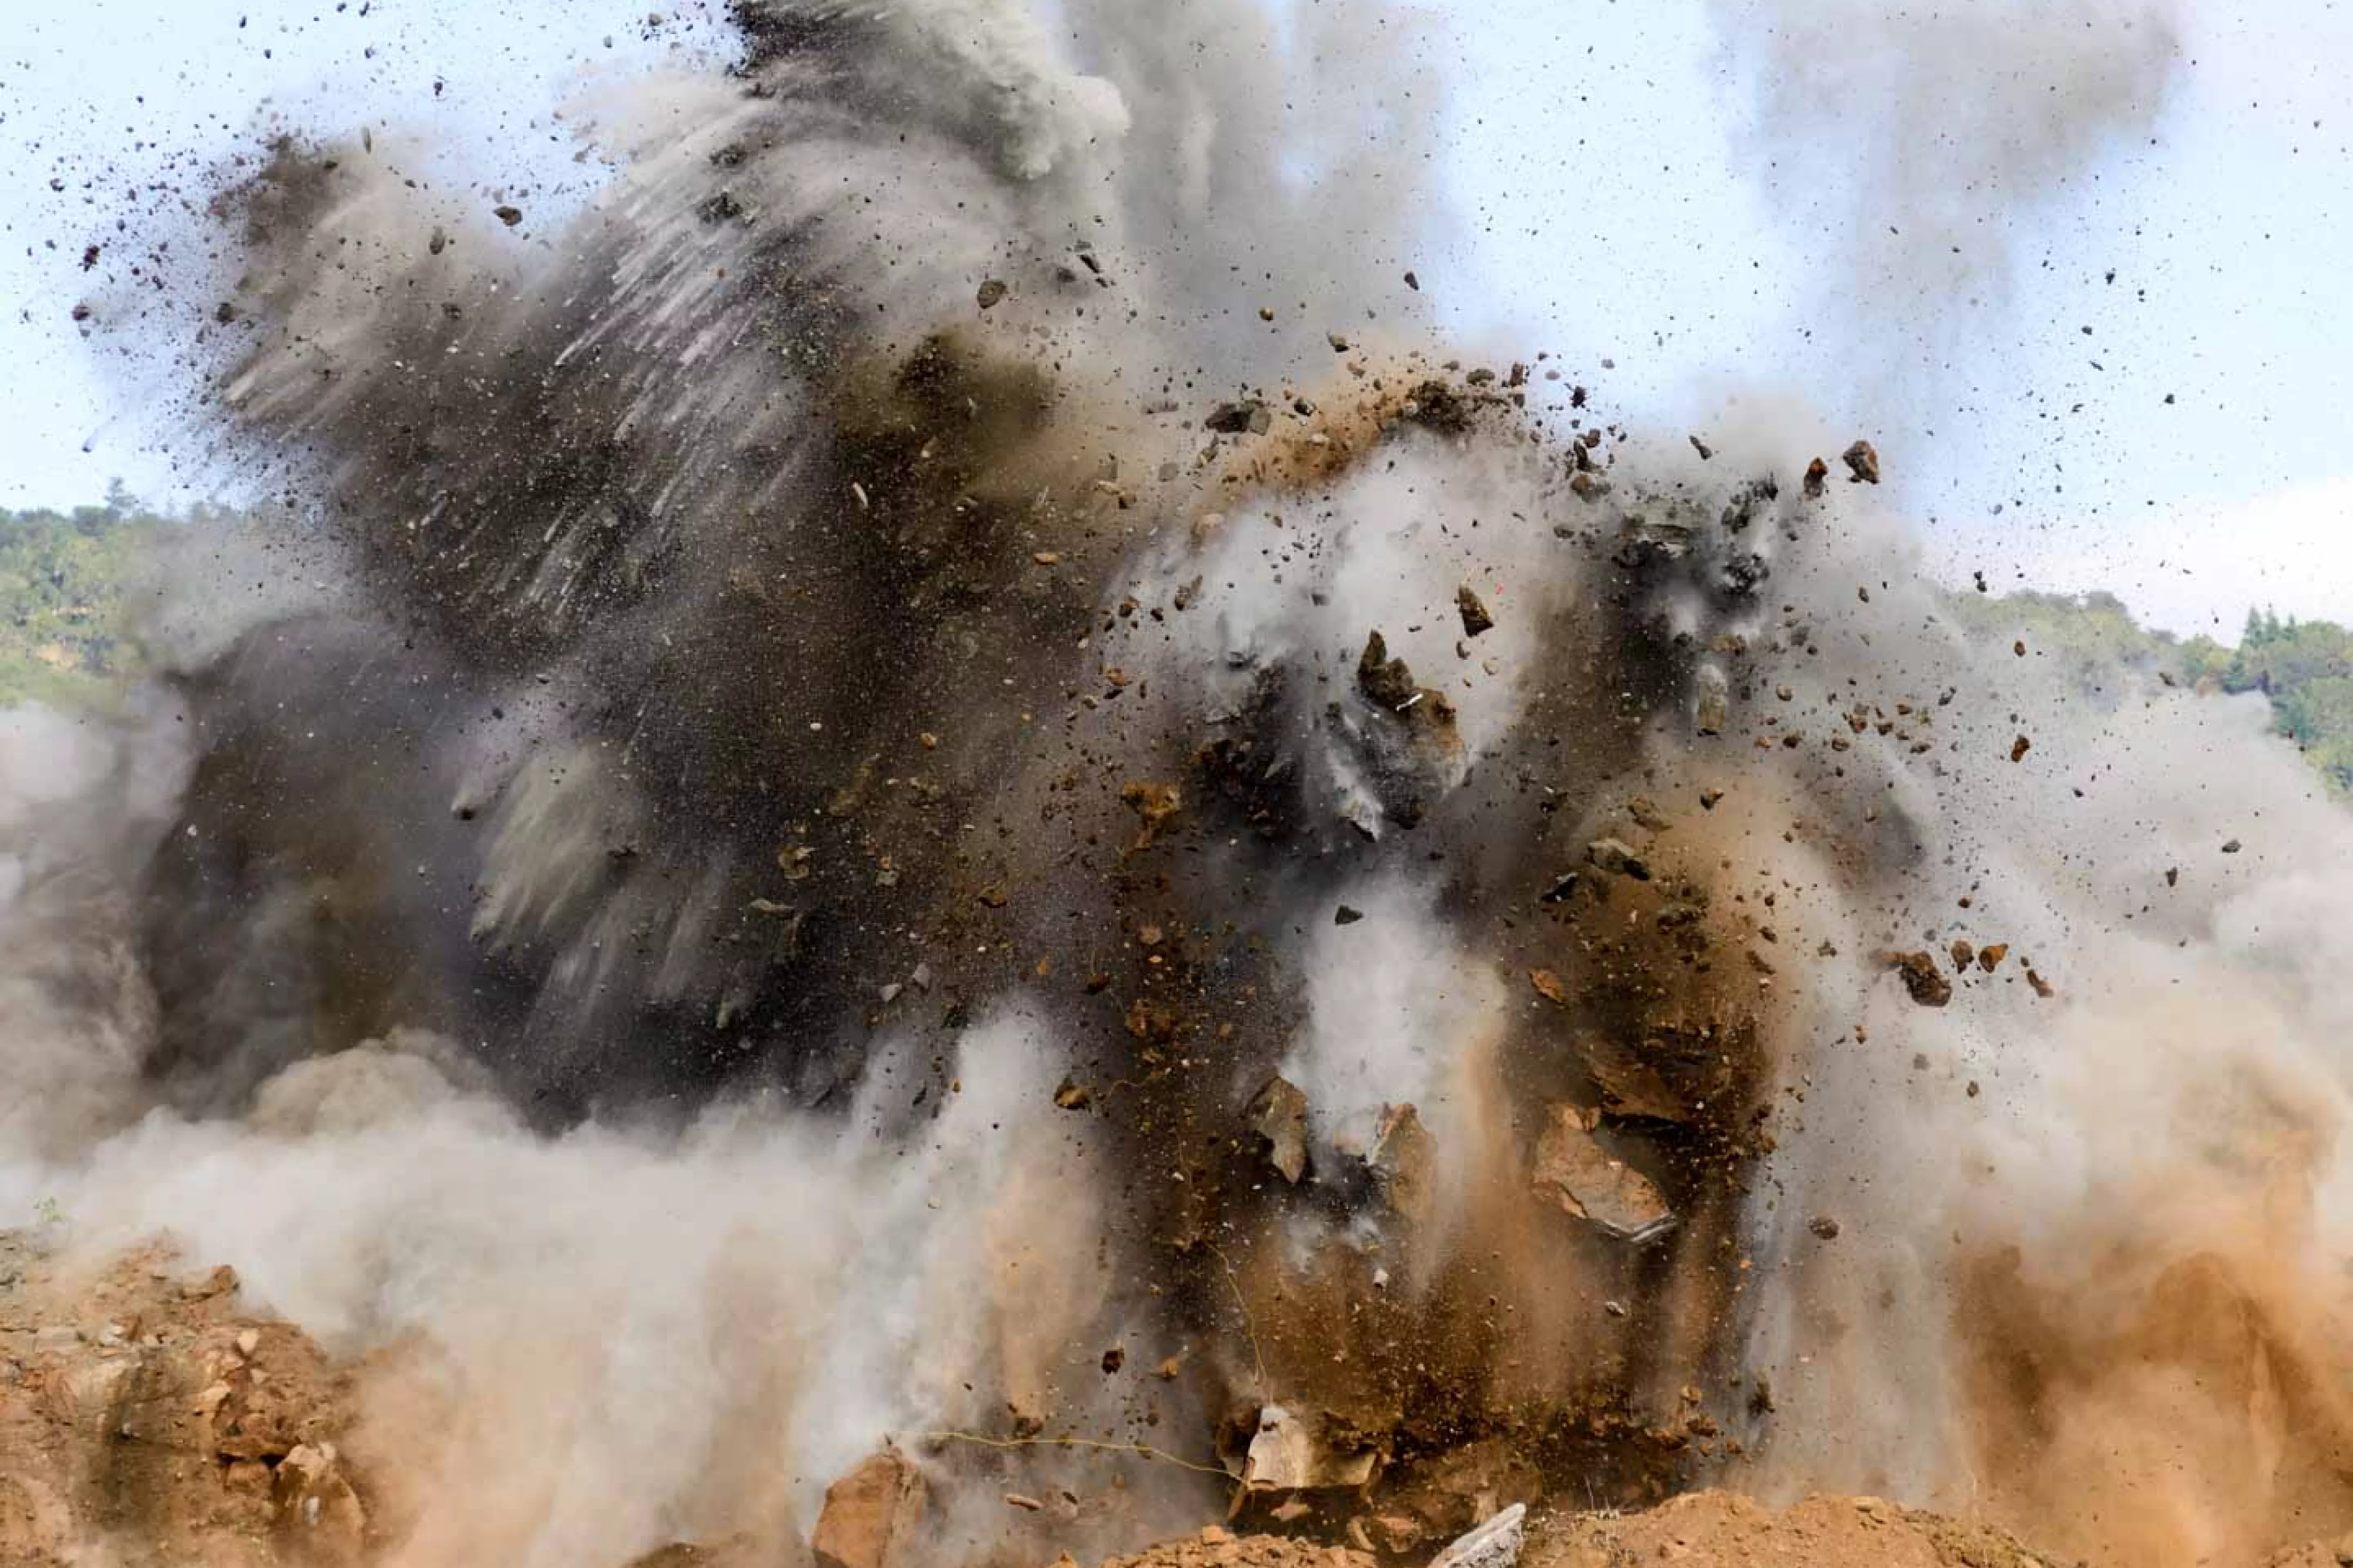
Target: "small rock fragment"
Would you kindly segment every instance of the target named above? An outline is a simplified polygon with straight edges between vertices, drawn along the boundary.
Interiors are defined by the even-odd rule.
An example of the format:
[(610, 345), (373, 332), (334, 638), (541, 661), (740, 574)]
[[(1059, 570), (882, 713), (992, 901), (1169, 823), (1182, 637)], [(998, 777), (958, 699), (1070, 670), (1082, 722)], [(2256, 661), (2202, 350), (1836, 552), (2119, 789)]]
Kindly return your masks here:
[(1622, 875), (1638, 881), (1649, 881), (1651, 876), (1651, 869), (1631, 847), (1616, 838), (1603, 838), (1588, 845), (1588, 859), (1598, 868), (1605, 872)]
[(1926, 951), (1908, 952), (1883, 952), (1879, 955), (1880, 963), (1899, 973), (1914, 1001), (1922, 1006), (1941, 1007), (1949, 1004), (1953, 988)]
[(1851, 482), (1862, 482), (1877, 485), (1881, 479), (1880, 460), (1874, 447), (1867, 441), (1858, 440), (1842, 454), (1842, 459), (1850, 469)]
[(1966, 972), (1976, 960), (1976, 952), (1971, 943), (1965, 939), (1956, 939), (1951, 945), (1950, 952), (1953, 965), (1957, 971)]
[(1335, 910), (1334, 921), (1335, 926), (1345, 926), (1359, 922), (1364, 919), (1363, 912), (1342, 903)]
[(1430, 1568), (1515, 1568), (1524, 1549), (1526, 1506), (1515, 1502), (1442, 1550), (1432, 1561)]
[(1166, 826), (1182, 809), (1182, 796), (1178, 786), (1172, 783), (1132, 781), (1123, 786), (1119, 798), (1138, 816), (1141, 825), (1139, 833), (1130, 848), (1139, 851), (1151, 847)]
[(1215, 433), (1232, 435), (1262, 435), (1271, 428), (1271, 415), (1263, 404), (1253, 399), (1219, 404), (1204, 421), (1204, 427)]
[(2010, 760), (2015, 763), (2022, 760), (2031, 747), (2031, 741), (2024, 735), (2019, 735), (2014, 740), (2010, 753)]
[(1307, 1100), (1303, 1091), (1279, 1076), (1271, 1079), (1253, 1099), (1244, 1112), (1250, 1130), (1265, 1146), (1267, 1159), (1286, 1182), (1296, 1185), (1307, 1168)]
[(1566, 1005), (1567, 1001), (1566, 988), (1557, 974), (1549, 969), (1538, 968), (1529, 971), (1530, 983), (1538, 994), (1556, 1005)]
[(1809, 1229), (1816, 1237), (1826, 1240), (1834, 1239), (1841, 1235), (1841, 1227), (1838, 1219), (1829, 1215), (1818, 1215), (1809, 1222)]
[(494, 208), (494, 216), (504, 225), (511, 228), (522, 223), (524, 215), (519, 208), (510, 205), (502, 205)]
[(976, 298), (978, 308), (983, 310), (989, 310), (1003, 300), (1008, 293), (1008, 286), (1001, 280), (988, 278), (978, 286)]
[(1980, 950), (1978, 955), (1978, 963), (1985, 972), (1990, 973), (1996, 971), (2006, 957), (2010, 949), (2008, 943), (1997, 943), (1989, 945)]
[(1804, 494), (1810, 499), (1818, 499), (1823, 494), (1829, 471), (1827, 465), (1822, 458), (1817, 457), (1811, 460), (1804, 475)]
[(1495, 624), (1492, 616), (1476, 592), (1468, 584), (1458, 587), (1457, 605), (1465, 637), (1474, 638), (1492, 629)]

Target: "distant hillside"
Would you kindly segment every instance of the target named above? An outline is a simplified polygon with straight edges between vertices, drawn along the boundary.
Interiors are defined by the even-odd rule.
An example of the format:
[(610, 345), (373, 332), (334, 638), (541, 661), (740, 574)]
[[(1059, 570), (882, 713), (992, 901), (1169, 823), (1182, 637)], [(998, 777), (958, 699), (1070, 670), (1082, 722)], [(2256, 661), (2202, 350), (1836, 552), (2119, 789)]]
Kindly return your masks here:
[(125, 594), (156, 531), (173, 526), (117, 488), (105, 505), (69, 510), (0, 511), (0, 707), (35, 700), (63, 706), (94, 701), (119, 686), (132, 657), (125, 635)]
[(1950, 614), (1973, 634), (2008, 638), (2021, 634), (2039, 650), (2075, 665), (2075, 679), (2087, 692), (2098, 689), (2107, 672), (2117, 666), (2169, 677), (2181, 686), (2230, 692), (2263, 691), (2272, 701), (2275, 731), (2295, 742), (2337, 792), (2353, 793), (2353, 632), (2329, 622), (2282, 620), (2269, 612), (2251, 611), (2239, 647), (2234, 649), (2204, 636), (2185, 639), (2139, 626), (2122, 602), (2106, 593), (2074, 596), (2025, 593), (1996, 597), (1963, 593), (1950, 596)]

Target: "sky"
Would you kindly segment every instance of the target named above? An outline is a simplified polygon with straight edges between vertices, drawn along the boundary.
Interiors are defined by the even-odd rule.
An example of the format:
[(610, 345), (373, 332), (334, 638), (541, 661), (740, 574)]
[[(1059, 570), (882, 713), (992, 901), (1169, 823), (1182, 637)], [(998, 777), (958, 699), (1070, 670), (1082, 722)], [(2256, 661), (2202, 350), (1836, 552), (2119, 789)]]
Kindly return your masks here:
[[(1857, 216), (1761, 131), (1741, 48), (1766, 22), (1757, 0), (1400, 0), (1445, 82), (1445, 171), (1457, 237), (1419, 270), (1442, 327), (1475, 351), (1614, 361), (1607, 394), (1629, 419), (1713, 428), (1782, 401), (1874, 440), (1931, 568), (1957, 582), (1981, 569), (1995, 585), (2114, 591), (2154, 625), (2232, 637), (2251, 605), (2353, 622), (2353, 291), (2338, 282), (2353, 247), (2353, 164), (2338, 84), (2353, 70), (2353, 11), (2331, 0), (2179, 0), (2179, 68), (2149, 122), (2095, 148), (2011, 227), (1998, 268), (1969, 279), (1970, 309), (1930, 296), (1936, 280), (1857, 272)], [(440, 149), (438, 175), (586, 181), (556, 109), (602, 74), (632, 72), (714, 40), (705, 1), (649, 8), (597, 0), (4, 0), (0, 27), (0, 506), (90, 502), (119, 475), (141, 494), (182, 502), (218, 488), (185, 435), (155, 416), (154, 367), (115, 363), (73, 323), (84, 245), (107, 237), (126, 185), (220, 153), (269, 123), (426, 135)], [(1905, 86), (1917, 103), (1874, 102), (1867, 90), (1831, 107), (1826, 153), (1869, 145), (1893, 116), (1964, 116), (1935, 80)]]

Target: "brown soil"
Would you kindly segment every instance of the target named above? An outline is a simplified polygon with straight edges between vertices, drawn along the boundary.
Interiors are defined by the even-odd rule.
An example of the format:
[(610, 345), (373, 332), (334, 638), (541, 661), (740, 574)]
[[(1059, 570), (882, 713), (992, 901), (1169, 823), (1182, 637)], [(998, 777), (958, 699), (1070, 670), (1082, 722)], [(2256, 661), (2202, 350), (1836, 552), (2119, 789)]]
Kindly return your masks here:
[(27, 1568), (101, 1561), (123, 1568), (236, 1568), (280, 1563), (356, 1563), (365, 1547), (365, 1507), (332, 1440), (344, 1424), (349, 1387), (314, 1343), (293, 1326), (245, 1315), (232, 1270), (189, 1273), (161, 1246), (132, 1250), (94, 1276), (63, 1273), (32, 1236), (0, 1232), (0, 1563)]
[(1648, 1512), (1622, 1517), (1562, 1517), (1537, 1521), (1523, 1560), (1525, 1568), (1630, 1568), (1639, 1564), (1674, 1563), (1688, 1568), (2057, 1568), (2053, 1560), (2036, 1554), (2005, 1533), (1871, 1499), (1813, 1498), (1781, 1512), (1734, 1493), (1704, 1492), (1681, 1496)]
[[(70, 1272), (32, 1234), (0, 1232), (0, 1563), (11, 1568), (263, 1568), (279, 1564), (356, 1568), (390, 1544), (370, 1522), (368, 1487), (336, 1447), (355, 1415), (352, 1378), (295, 1326), (252, 1314), (231, 1270), (192, 1271), (161, 1244), (134, 1248), (97, 1271)], [(1781, 1511), (1733, 1493), (1686, 1493), (1641, 1513), (1537, 1513), (1530, 1521), (1523, 1568), (1625, 1568), (1664, 1563), (1696, 1568), (2057, 1568), (2062, 1560), (2036, 1553), (2006, 1533), (1873, 1499), (1815, 1498)], [(1209, 1527), (1103, 1568), (1369, 1568), (1427, 1562), (1446, 1539), (1401, 1505), (1356, 1521), (1343, 1544)], [(760, 1550), (749, 1540), (679, 1545), (639, 1559), (631, 1568), (753, 1568), (807, 1560), (798, 1548)], [(2326, 1543), (2272, 1557), (2265, 1568), (2331, 1568), (2353, 1556)]]

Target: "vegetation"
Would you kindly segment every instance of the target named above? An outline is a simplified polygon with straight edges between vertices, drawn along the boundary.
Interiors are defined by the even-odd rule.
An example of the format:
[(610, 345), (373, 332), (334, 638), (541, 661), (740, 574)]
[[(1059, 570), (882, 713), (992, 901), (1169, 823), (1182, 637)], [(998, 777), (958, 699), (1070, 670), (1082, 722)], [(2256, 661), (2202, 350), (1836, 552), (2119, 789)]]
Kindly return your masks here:
[(2237, 648), (2201, 636), (2184, 640), (2138, 626), (2121, 601), (2103, 592), (2078, 596), (2022, 593), (1993, 599), (1968, 593), (1954, 595), (1949, 605), (1953, 618), (1974, 636), (2024, 637), (2034, 647), (2069, 666), (2080, 689), (2097, 695), (2117, 665), (2197, 689), (2265, 693), (2271, 700), (2275, 731), (2294, 741), (2339, 793), (2353, 793), (2353, 632), (2330, 622), (2283, 620), (2270, 611), (2251, 611)]
[(2333, 623), (2281, 621), (2275, 615), (2251, 611), (2237, 650), (2219, 650), (2209, 672), (2227, 690), (2261, 690), (2270, 695), (2275, 728), (2296, 742), (2338, 791), (2353, 791), (2353, 633)]
[(100, 700), (128, 674), (133, 653), (126, 635), (126, 595), (154, 533), (170, 525), (118, 485), (111, 486), (106, 503), (61, 512), (46, 510), (0, 512), (0, 707), (33, 701), (74, 706)]

